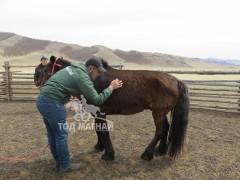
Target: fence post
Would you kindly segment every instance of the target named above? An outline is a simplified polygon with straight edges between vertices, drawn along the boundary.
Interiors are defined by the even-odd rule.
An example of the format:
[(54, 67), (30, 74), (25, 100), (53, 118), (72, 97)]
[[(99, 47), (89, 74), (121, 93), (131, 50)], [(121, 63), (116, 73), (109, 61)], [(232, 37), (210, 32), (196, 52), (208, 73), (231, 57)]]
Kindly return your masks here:
[(5, 75), (5, 82), (6, 82), (5, 86), (6, 98), (8, 102), (10, 99), (10, 77), (9, 76), (10, 72), (9, 61), (4, 61)]
[(123, 66), (120, 62), (120, 68), (118, 69), (122, 70), (123, 68)]
[[(239, 95), (238, 102), (238, 107), (240, 107), (240, 97)], [(240, 81), (238, 81), (239, 85), (239, 91), (238, 92), (240, 96)], [(239, 109), (238, 111), (240, 111)]]

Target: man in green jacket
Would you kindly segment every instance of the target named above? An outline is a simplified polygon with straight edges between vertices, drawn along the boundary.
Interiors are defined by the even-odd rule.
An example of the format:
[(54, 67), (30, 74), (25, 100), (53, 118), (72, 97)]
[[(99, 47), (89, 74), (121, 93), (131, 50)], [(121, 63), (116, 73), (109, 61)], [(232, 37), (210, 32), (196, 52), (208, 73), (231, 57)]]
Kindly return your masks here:
[(49, 146), (54, 159), (56, 162), (56, 167), (60, 167), (60, 172), (67, 172), (76, 170), (81, 169), (82, 165), (80, 163), (76, 164), (72, 164), (70, 160), (69, 153), (67, 145), (67, 141), (68, 135), (67, 130), (59, 127), (59, 123), (65, 123), (66, 119), (66, 110), (64, 104), (68, 102), (71, 96), (81, 97), (79, 96), (82, 95), (90, 102), (95, 105), (101, 105), (112, 94), (113, 90), (122, 87), (122, 81), (116, 79), (111, 82), (108, 88), (104, 89), (100, 94), (94, 89), (93, 80), (102, 73), (106, 71), (103, 67), (102, 63), (97, 57), (93, 57), (88, 60), (85, 64), (79, 63), (71, 63), (71, 65), (59, 71), (52, 76), (45, 84), (42, 88), (36, 102), (38, 108), (43, 118), (43, 120), (46, 126)]

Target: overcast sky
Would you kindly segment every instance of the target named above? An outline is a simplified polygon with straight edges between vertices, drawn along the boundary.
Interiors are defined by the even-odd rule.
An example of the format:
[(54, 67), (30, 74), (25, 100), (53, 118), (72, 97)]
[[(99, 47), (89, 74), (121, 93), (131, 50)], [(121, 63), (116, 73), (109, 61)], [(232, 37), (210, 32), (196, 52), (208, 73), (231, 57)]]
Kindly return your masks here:
[(227, 59), (240, 59), (240, 4), (239, 0), (0, 0), (0, 32), (12, 32), (21, 35), (33, 38), (78, 44), (84, 46), (103, 45), (113, 49), (132, 50), (163, 53), (188, 57), (195, 57), (204, 58), (213, 57)]

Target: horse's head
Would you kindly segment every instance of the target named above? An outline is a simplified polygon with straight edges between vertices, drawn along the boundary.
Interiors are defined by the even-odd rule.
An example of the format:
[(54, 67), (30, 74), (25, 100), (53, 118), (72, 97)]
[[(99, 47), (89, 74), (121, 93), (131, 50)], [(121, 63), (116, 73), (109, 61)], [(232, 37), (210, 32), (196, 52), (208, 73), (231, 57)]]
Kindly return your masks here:
[(104, 69), (108, 70), (104, 73), (101, 73), (100, 76), (97, 77), (94, 81), (94, 86), (97, 91), (100, 92), (104, 89), (108, 87), (111, 81), (117, 78), (116, 73), (119, 70), (115, 69), (109, 65), (107, 61), (102, 58), (100, 58), (98, 59), (102, 62)]
[(41, 86), (44, 85), (47, 80), (54, 74), (60, 70), (70, 65), (71, 62), (67, 60), (63, 59), (63, 57), (58, 58), (52, 55), (50, 58), (50, 60), (48, 64), (43, 70), (43, 78), (41, 84)]
[(60, 57), (58, 58), (52, 55), (50, 58), (50, 61), (48, 65), (49, 68), (47, 69), (51, 69), (51, 76), (60, 70), (70, 65), (72, 63), (69, 61), (62, 58), (64, 57)]

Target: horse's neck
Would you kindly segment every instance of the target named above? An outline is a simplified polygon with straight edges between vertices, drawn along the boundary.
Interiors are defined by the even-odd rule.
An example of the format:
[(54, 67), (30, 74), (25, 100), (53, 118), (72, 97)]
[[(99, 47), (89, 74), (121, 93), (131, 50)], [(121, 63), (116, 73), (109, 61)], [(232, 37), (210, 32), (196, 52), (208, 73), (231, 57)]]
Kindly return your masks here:
[(69, 61), (65, 60), (62, 61), (63, 65), (62, 63), (62, 68), (64, 68), (71, 65), (71, 63)]

